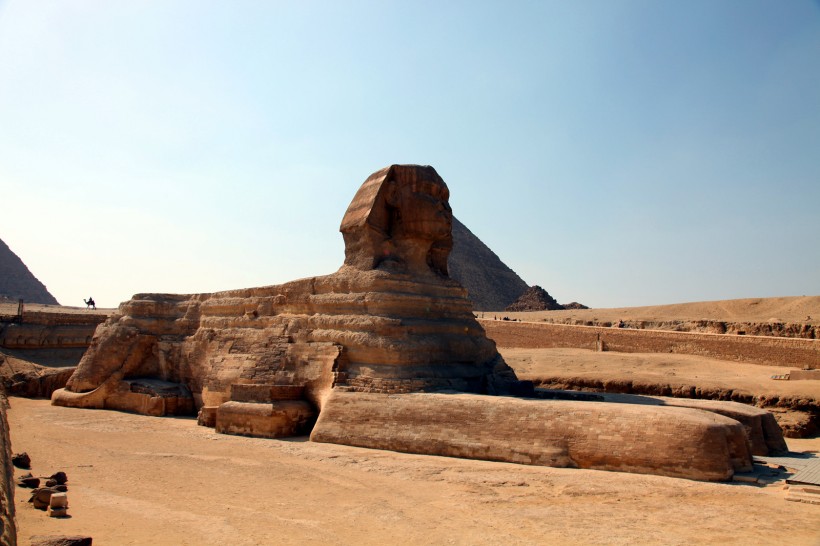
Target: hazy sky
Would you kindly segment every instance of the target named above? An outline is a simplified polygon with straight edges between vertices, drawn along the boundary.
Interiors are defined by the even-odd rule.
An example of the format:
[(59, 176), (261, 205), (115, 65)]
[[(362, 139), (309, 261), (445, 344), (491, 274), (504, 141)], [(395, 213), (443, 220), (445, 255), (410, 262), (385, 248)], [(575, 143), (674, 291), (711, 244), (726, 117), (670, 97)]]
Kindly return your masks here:
[(454, 213), (528, 283), (544, 286), (559, 302), (578, 301), (597, 308), (736, 298), (820, 294), (820, 4), (806, 0), (532, 1), (279, 2), (0, 0), (0, 236), (63, 305), (78, 305), (91, 294), (100, 306), (114, 306), (138, 292), (203, 292), (271, 284), (335, 271), (343, 261), (343, 240), (337, 229), (350, 199), (369, 173), (392, 163), (432, 164), (449, 185)]

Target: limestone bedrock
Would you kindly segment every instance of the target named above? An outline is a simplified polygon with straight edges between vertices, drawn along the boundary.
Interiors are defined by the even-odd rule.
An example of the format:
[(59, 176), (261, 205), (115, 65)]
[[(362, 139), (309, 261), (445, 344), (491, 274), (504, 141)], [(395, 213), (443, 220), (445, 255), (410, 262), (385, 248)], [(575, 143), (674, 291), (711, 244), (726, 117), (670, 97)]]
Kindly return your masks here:
[[(345, 242), (345, 262), (336, 273), (272, 286), (193, 295), (137, 294), (97, 329), (91, 344), (65, 389), (56, 391), (51, 400), (57, 405), (118, 409), (156, 415), (190, 412), (192, 407), (215, 409), (221, 430), (273, 436), (301, 428), (262, 423), (267, 417), (289, 423), (311, 423), (303, 405), (269, 401), (237, 400), (232, 394), (245, 392), (240, 385), (303, 387), (303, 396), (318, 412), (322, 440), (350, 443), (387, 416), (397, 394), (453, 391), (483, 395), (525, 395), (533, 392), (531, 384), (519, 381), (475, 318), (464, 288), (448, 276), (447, 261), (452, 245), (452, 217), (447, 186), (431, 166), (393, 165), (371, 175), (358, 190), (339, 227)], [(586, 461), (596, 461), (594, 468), (623, 469), (705, 479), (726, 479), (733, 470), (752, 465), (747, 442), (737, 440), (737, 421), (723, 418), (691, 423), (691, 427), (709, 427), (709, 433), (689, 434), (694, 443), (684, 451), (673, 445), (662, 458), (654, 444), (639, 464), (630, 464), (628, 449), (620, 463), (610, 464), (611, 457), (594, 457), (595, 445), (575, 462), (571, 450), (557, 459), (547, 455), (558, 449), (546, 440), (565, 428), (544, 425), (544, 439), (521, 438), (528, 450), (544, 448), (545, 456), (527, 455), (533, 463), (588, 467)], [(417, 423), (417, 441), (381, 442), (373, 446), (406, 451), (470, 456), (482, 450), (452, 450), (436, 439), (441, 431), (419, 425), (430, 411), (442, 412), (442, 422), (457, 423), (464, 409), (456, 396), (446, 403), (419, 394), (403, 406), (407, 423)], [(663, 426), (663, 418), (648, 418), (619, 404), (598, 404), (593, 412), (573, 412), (575, 425), (605, 427), (608, 420), (619, 423), (618, 441), (629, 442), (623, 431)], [(465, 401), (507, 437), (516, 427), (517, 407), (495, 396), (477, 396)], [(561, 420), (560, 404), (539, 406), (538, 414)], [(385, 411), (372, 411), (365, 425), (357, 408), (385, 404)], [(343, 435), (334, 420), (347, 420), (342, 404), (352, 409)], [(521, 435), (538, 436), (538, 423), (530, 423)], [(498, 460), (520, 461), (493, 446)], [(678, 418), (679, 409), (668, 408), (671, 422)], [(709, 436), (708, 445), (698, 446), (695, 439)], [(363, 406), (349, 402), (364, 393)], [(487, 429), (473, 439), (481, 444)], [(327, 403), (340, 406), (328, 412)]]

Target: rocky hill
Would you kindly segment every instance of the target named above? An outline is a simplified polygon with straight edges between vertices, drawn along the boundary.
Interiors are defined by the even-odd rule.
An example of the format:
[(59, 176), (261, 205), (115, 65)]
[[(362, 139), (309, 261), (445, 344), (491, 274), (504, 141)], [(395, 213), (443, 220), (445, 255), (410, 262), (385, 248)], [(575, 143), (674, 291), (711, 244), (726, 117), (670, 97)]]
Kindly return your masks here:
[(57, 300), (50, 294), (46, 288), (29, 270), (23, 262), (4, 242), (0, 239), (0, 301), (3, 297), (11, 302), (21, 298), (27, 302), (36, 303), (58, 305)]
[(453, 247), (448, 264), (450, 276), (459, 282), (468, 292), (469, 299), (473, 302), (474, 310), (483, 311), (501, 311), (516, 300), (528, 287), (526, 283), (460, 221), (453, 217), (452, 233), (453, 237)]

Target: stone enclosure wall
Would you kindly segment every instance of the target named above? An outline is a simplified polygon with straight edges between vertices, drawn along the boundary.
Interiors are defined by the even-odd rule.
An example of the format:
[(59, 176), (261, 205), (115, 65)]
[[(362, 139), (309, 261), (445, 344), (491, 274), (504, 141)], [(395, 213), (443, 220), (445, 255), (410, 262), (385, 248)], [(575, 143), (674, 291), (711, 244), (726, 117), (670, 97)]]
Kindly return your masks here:
[(51, 349), (88, 347), (98, 325), (106, 320), (108, 314), (100, 312), (76, 313), (68, 313), (33, 311), (26, 311), (21, 321), (7, 321), (0, 322), (0, 348), (15, 349)]
[(501, 347), (532, 348), (579, 348), (620, 352), (667, 353), (687, 354), (773, 366), (820, 368), (820, 340), (680, 332), (566, 325), (545, 323), (533, 323), (479, 319), (488, 336)]

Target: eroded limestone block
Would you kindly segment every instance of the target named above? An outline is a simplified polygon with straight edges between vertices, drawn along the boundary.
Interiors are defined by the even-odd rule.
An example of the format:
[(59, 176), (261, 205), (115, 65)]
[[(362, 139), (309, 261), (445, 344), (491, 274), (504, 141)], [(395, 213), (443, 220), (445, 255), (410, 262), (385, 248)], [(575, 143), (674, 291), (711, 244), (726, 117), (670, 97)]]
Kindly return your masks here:
[(197, 425), (202, 426), (214, 428), (216, 424), (216, 417), (218, 406), (202, 406), (199, 410), (197, 418)]
[(47, 509), (47, 515), (50, 517), (65, 517), (68, 515), (67, 508), (59, 507), (55, 507), (49, 506)]
[[(768, 410), (735, 402), (718, 400), (696, 399), (613, 393), (598, 393), (597, 396), (602, 400), (619, 403), (692, 408), (716, 413), (734, 419), (744, 425), (753, 455), (772, 455), (788, 451), (783, 433), (774, 416)], [(570, 393), (575, 391), (549, 391), (551, 392)]]
[(668, 406), (687, 407), (709, 411), (732, 418), (744, 425), (750, 444), (752, 454), (764, 456), (788, 452), (788, 447), (784, 439), (782, 431), (775, 418), (771, 413), (761, 408), (730, 401), (698, 400), (663, 397), (664, 404)]
[(230, 401), (220, 405), (216, 413), (216, 431), (222, 433), (257, 437), (274, 438), (298, 436), (308, 432), (309, 427), (315, 419), (316, 413), (310, 404), (305, 401), (286, 400), (267, 403), (254, 403)]
[(58, 492), (52, 494), (50, 498), (49, 505), (52, 508), (62, 508), (64, 509), (68, 507), (68, 500), (67, 493), (62, 492)]
[(559, 467), (571, 467), (661, 475), (711, 481), (728, 480), (736, 472), (751, 471), (752, 461), (743, 426), (736, 421), (720, 415), (686, 408), (639, 406), (624, 404), (554, 400), (533, 400), (460, 394), (415, 394), (385, 395), (335, 391), (320, 415), (310, 440), (395, 451)]

